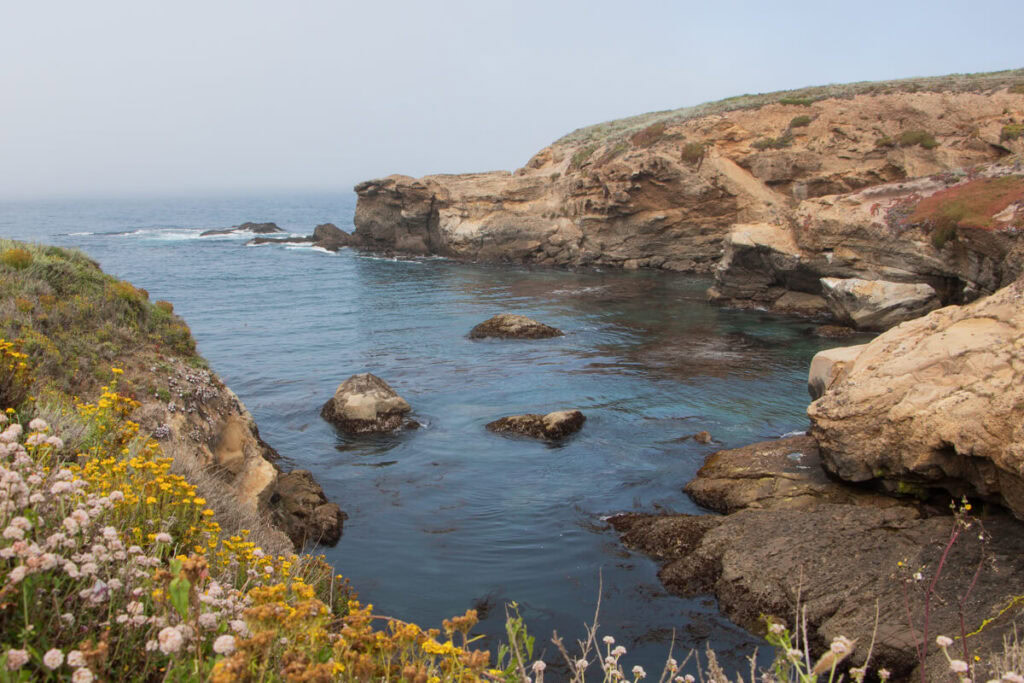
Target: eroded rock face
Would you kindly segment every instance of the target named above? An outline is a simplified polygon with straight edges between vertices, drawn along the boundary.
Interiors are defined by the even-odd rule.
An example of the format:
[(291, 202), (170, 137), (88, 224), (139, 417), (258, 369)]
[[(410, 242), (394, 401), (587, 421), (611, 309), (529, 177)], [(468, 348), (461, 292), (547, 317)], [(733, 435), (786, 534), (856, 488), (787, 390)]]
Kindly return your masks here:
[(485, 425), (488, 430), (499, 433), (510, 433), (548, 440), (558, 440), (578, 431), (587, 419), (580, 410), (568, 410), (552, 412), (545, 415), (535, 414), (527, 414), (504, 417)]
[(866, 345), (853, 345), (855, 346), (838, 347), (819, 352), (812, 359), (808, 375), (808, 392), (813, 400), (820, 398), (834, 382), (844, 377), (847, 369), (863, 350)]
[(339, 385), (334, 396), (325, 403), (321, 410), (321, 416), (342, 430), (351, 433), (388, 432), (407, 425), (406, 415), (412, 410), (410, 404), (395, 392), (384, 380), (370, 373), (363, 373), (351, 377)]
[[(784, 311), (782, 295), (797, 292), (829, 298), (825, 314), (865, 329), (882, 330), (941, 305), (965, 303), (1008, 284), (1021, 274), (1024, 251), (1024, 201), (1012, 201), (1024, 191), (1024, 168), (1010, 164), (989, 164), (973, 168), (971, 174), (947, 173), (876, 185), (847, 194), (811, 198), (799, 204), (788, 221), (769, 226), (736, 225), (729, 236), (708, 297), (721, 304), (745, 307), (763, 307)], [(918, 213), (943, 216), (942, 202), (955, 211), (968, 204), (975, 213), (953, 226), (936, 226), (934, 218), (914, 218)], [(894, 310), (887, 310), (887, 302), (902, 301)], [(1002, 185), (1002, 200), (992, 200)]]
[[(239, 398), (211, 371), (191, 368), (179, 359), (166, 357), (167, 370), (146, 378), (151, 383), (165, 382), (162, 387), (170, 394), (170, 400), (163, 401), (150, 397), (142, 397), (142, 404), (131, 417), (160, 442), (163, 452), (174, 460), (174, 467), (183, 473), (203, 472), (219, 488), (215, 493), (218, 499), (231, 501), (225, 505), (230, 511), (252, 519), (268, 518), (288, 536), (286, 542), (299, 549), (306, 540), (314, 538), (306, 504), (291, 497), (299, 489), (289, 485), (281, 486), (281, 477), (287, 482), (295, 479), (281, 473), (277, 463), (279, 456), (260, 436), (253, 418)], [(325, 525), (323, 533), (315, 533), (316, 539), (329, 540), (332, 536)], [(333, 508), (343, 516), (338, 506), (325, 500), (320, 505), (334, 506), (321, 511), (321, 515)], [(311, 487), (319, 488), (307, 472)], [(301, 535), (296, 529), (307, 529)]]
[(344, 521), (347, 517), (337, 504), (329, 502), (326, 498), (321, 487), (315, 480), (309, 471), (299, 469), (280, 475), (276, 482), (270, 502), (274, 510), (274, 521), (289, 537), (296, 546), (300, 548), (312, 542), (331, 546), (336, 545), (341, 536)]
[(859, 278), (822, 278), (821, 282), (827, 303), (836, 320), (859, 330), (883, 331), (904, 321), (919, 317), (941, 306), (935, 289), (927, 284), (898, 283), (876, 280), (866, 280)]
[[(794, 218), (793, 207), (804, 200), (859, 191), (867, 187), (989, 162), (1011, 150), (1000, 138), (1001, 127), (1024, 114), (1021, 97), (998, 90), (981, 93), (896, 92), (819, 100), (806, 107), (778, 103), (708, 115), (649, 115), (576, 132), (542, 150), (518, 171), (412, 177), (397, 175), (357, 184), (356, 234), (368, 247), (475, 260), (574, 266), (601, 266), (711, 272), (720, 256), (724, 240), (734, 224), (804, 225)], [(939, 147), (899, 146), (892, 142), (909, 130), (926, 130), (935, 136)], [(794, 128), (790, 124), (797, 113), (809, 116), (810, 125)], [(824, 275), (865, 276), (818, 272), (814, 280)], [(764, 145), (770, 139), (783, 148)]]
[(895, 487), (901, 483), (943, 489), (955, 496), (978, 496), (1008, 506), (1020, 519), (1024, 516), (1024, 283), (1022, 279), (973, 304), (944, 308), (890, 330), (867, 345), (823, 395), (809, 406), (811, 432), (821, 446), (825, 466), (838, 477), (855, 482), (879, 481)]
[(563, 332), (558, 329), (536, 321), (525, 316), (509, 314), (499, 314), (475, 326), (469, 333), (469, 339), (497, 338), (506, 339), (537, 339), (564, 336)]

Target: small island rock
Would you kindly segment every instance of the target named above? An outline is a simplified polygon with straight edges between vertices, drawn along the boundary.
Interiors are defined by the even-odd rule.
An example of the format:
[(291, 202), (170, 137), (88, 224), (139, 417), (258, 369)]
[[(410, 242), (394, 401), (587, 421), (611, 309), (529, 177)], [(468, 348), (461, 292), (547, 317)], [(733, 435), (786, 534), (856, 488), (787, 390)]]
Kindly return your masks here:
[(582, 426), (586, 419), (582, 412), (578, 410), (555, 411), (545, 415), (533, 414), (516, 415), (501, 418), (486, 425), (487, 430), (499, 433), (514, 433), (541, 439), (554, 440), (563, 438), (579, 430)]
[(334, 396), (322, 406), (321, 415), (340, 429), (353, 433), (384, 432), (395, 430), (406, 423), (405, 415), (411, 411), (411, 406), (382, 379), (370, 373), (353, 375), (339, 386)]
[(300, 548), (309, 543), (317, 543), (332, 546), (336, 545), (342, 534), (343, 523), (347, 516), (336, 503), (328, 502), (322, 488), (315, 480), (309, 471), (301, 469), (282, 474), (278, 478), (270, 502), (276, 524), (285, 532), (296, 547)]
[(506, 314), (499, 314), (475, 326), (469, 333), (469, 339), (496, 338), (537, 339), (564, 336), (563, 332), (555, 328), (536, 321), (522, 315)]
[(266, 223), (259, 223), (247, 222), (240, 225), (222, 229), (214, 229), (205, 231), (200, 234), (201, 237), (207, 236), (233, 234), (239, 232), (247, 232), (255, 234), (268, 234), (284, 232), (284, 230), (272, 222)]

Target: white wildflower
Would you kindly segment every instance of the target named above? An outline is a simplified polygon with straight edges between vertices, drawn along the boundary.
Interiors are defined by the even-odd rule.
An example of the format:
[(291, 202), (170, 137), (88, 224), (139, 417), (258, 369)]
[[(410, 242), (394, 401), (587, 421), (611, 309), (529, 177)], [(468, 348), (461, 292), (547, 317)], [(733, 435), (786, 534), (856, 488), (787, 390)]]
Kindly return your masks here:
[(948, 637), (943, 635), (939, 635), (936, 639), (937, 645), (941, 648), (947, 648), (953, 644), (953, 640)]
[(72, 683), (92, 683), (94, 677), (90, 669), (82, 667), (76, 670), (71, 676)]
[(949, 664), (951, 670), (956, 673), (967, 673), (969, 668), (967, 663), (965, 661), (957, 659), (952, 659)]
[(176, 628), (170, 627), (165, 627), (158, 633), (159, 649), (165, 654), (172, 654), (179, 651), (183, 643), (182, 634)]
[(236, 645), (234, 636), (229, 635), (222, 635), (215, 640), (213, 646), (213, 651), (218, 654), (225, 655), (231, 654), (235, 649)]
[(46, 431), (49, 426), (46, 421), (42, 419), (37, 417), (30, 421), (28, 426), (31, 430), (36, 431)]
[(60, 649), (54, 648), (46, 652), (43, 657), (43, 662), (45, 666), (51, 670), (55, 670), (63, 664), (64, 660), (64, 654)]
[(80, 650), (73, 650), (68, 653), (67, 661), (68, 665), (74, 667), (82, 667), (86, 666), (86, 662), (84, 656)]
[(17, 670), (24, 666), (29, 660), (29, 656), (27, 650), (23, 649), (11, 649), (7, 651), (7, 656), (6, 663), (7, 669), (12, 671)]

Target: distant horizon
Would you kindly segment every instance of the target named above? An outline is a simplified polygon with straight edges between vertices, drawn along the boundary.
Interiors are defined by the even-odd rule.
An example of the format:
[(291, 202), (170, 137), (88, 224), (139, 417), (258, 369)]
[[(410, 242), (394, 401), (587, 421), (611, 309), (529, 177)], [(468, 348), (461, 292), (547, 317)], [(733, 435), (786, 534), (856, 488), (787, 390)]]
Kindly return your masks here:
[(444, 0), (428, 5), (400, 1), (384, 6), (304, 0), (295, 8), (264, 0), (237, 5), (182, 0), (172, 6), (109, 0), (97, 6), (57, 1), (56, 6), (23, 4), (0, 8), (0, 60), (13, 67), (0, 71), (0, 200), (350, 191), (357, 182), (396, 173), (413, 176), (517, 169), (541, 148), (580, 128), (630, 116), (681, 108), (741, 95), (837, 84), (1019, 69), (1018, 2), (998, 0), (970, 10), (946, 0), (920, 8), (869, 0), (854, 10), (798, 0), (776, 8), (744, 0), (708, 5), (641, 0), (627, 11), (609, 0), (565, 0), (556, 4), (525, 0), (512, 6)]

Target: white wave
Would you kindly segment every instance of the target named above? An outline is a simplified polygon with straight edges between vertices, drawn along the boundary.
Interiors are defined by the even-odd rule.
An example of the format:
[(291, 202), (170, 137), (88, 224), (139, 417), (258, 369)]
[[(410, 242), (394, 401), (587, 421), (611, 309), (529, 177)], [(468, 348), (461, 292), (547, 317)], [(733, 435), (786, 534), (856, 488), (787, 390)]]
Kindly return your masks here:
[(784, 434), (778, 438), (790, 438), (798, 436), (804, 436), (807, 434), (807, 430), (794, 430), (796, 431), (791, 431)]
[(97, 234), (93, 232), (83, 231), (85, 232), (77, 232), (67, 233), (67, 236), (91, 236)]
[(201, 229), (161, 228), (145, 228), (132, 231), (128, 231), (120, 233), (112, 233), (112, 236), (123, 237), (138, 237), (149, 240), (168, 241), (178, 241), (198, 239), (201, 233)]
[(359, 254), (358, 258), (369, 260), (406, 263), (411, 264), (424, 265), (424, 259), (418, 259), (400, 258), (396, 256), (391, 257), (383, 256), (378, 256), (363, 254)]
[(575, 288), (569, 288), (556, 290), (552, 290), (551, 294), (560, 295), (567, 295), (576, 296), (588, 294), (605, 290), (609, 287), (605, 285), (606, 286), (594, 286)]
[(331, 255), (335, 255), (336, 253), (322, 247), (309, 244), (284, 244), (286, 250), (312, 251), (319, 252)]

